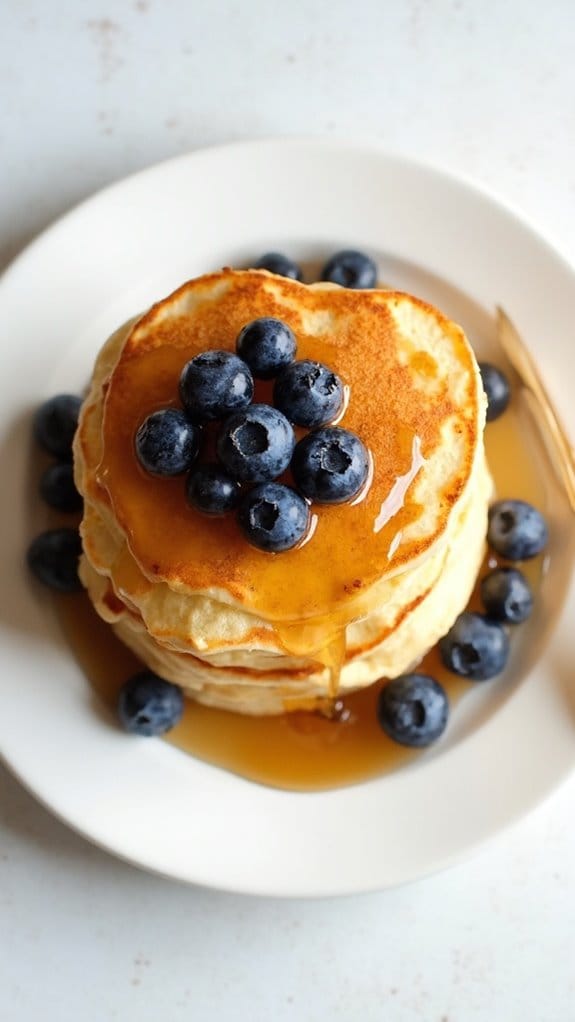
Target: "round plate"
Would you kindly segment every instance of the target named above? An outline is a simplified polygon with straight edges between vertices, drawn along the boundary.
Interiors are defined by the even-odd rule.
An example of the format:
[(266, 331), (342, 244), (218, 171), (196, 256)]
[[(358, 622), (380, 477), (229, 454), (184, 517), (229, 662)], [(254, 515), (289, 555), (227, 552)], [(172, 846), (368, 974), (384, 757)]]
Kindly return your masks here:
[(200, 151), (147, 170), (95, 196), (46, 232), (11, 267), (0, 284), (3, 518), (2, 542), (0, 751), (15, 774), (51, 810), (91, 840), (132, 862), (183, 880), (244, 892), (291, 896), (357, 892), (398, 884), (446, 866), (532, 807), (566, 776), (575, 761), (575, 691), (572, 680), (575, 591), (567, 592), (574, 522), (551, 471), (545, 483), (552, 536), (551, 567), (539, 594), (535, 629), (537, 653), (500, 684), (477, 687), (454, 717), (445, 741), (411, 767), (363, 785), (324, 793), (301, 794), (270, 790), (194, 760), (163, 742), (127, 738), (96, 710), (91, 692), (61, 638), (52, 611), (52, 598), (32, 585), (23, 565), (23, 552), (42, 519), (34, 498), (35, 477), (31, 467), (30, 412), (44, 398), (63, 389), (79, 390), (87, 382), (95, 353), (113, 328), (190, 277), (224, 265), (245, 265), (271, 247), (312, 263), (343, 246), (367, 249), (380, 261), (382, 280), (435, 302), (462, 325), (481, 351), (495, 351), (494, 305), (504, 306), (534, 353), (571, 432), (575, 432), (575, 411), (567, 366), (572, 355), (575, 276), (559, 257), (509, 210), (467, 184), (442, 173), (369, 147), (337, 142), (271, 140)]

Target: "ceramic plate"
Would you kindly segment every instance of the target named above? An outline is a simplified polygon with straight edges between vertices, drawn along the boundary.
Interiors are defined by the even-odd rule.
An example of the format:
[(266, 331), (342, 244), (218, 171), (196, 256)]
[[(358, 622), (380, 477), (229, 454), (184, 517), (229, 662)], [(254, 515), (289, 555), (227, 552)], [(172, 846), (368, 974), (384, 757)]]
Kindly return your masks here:
[(0, 285), (3, 520), (2, 543), (0, 751), (11, 769), (46, 806), (89, 839), (132, 862), (182, 880), (243, 892), (289, 896), (357, 892), (399, 884), (447, 866), (533, 807), (565, 777), (575, 761), (575, 687), (573, 683), (575, 590), (569, 587), (574, 521), (543, 455), (539, 464), (552, 535), (550, 569), (539, 592), (528, 657), (517, 657), (502, 681), (477, 687), (458, 707), (444, 741), (412, 766), (369, 783), (326, 793), (298, 794), (264, 788), (197, 761), (162, 742), (127, 738), (95, 707), (92, 693), (60, 635), (50, 596), (32, 585), (22, 561), (26, 545), (45, 519), (35, 500), (30, 437), (30, 411), (53, 392), (84, 387), (96, 352), (113, 328), (188, 278), (223, 265), (245, 266), (270, 247), (311, 263), (346, 245), (366, 249), (379, 260), (382, 280), (430, 299), (463, 325), (481, 355), (496, 355), (494, 305), (504, 306), (534, 354), (571, 433), (575, 435), (575, 408), (567, 366), (572, 358), (575, 275), (538, 235), (506, 208), (469, 185), (433, 169), (353, 143), (283, 140), (239, 144), (190, 154), (133, 176), (84, 203), (39, 238), (6, 273)]

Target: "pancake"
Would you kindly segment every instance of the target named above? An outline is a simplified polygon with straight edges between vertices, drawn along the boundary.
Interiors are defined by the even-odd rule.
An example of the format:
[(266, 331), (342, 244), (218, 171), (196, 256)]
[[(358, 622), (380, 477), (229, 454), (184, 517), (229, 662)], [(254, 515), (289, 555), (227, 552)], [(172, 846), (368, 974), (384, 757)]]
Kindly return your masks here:
[[(269, 648), (249, 648), (247, 635), (239, 639), (237, 647), (226, 646), (223, 652), (202, 654), (187, 652), (173, 644), (159, 642), (151, 635), (137, 611), (128, 608), (115, 595), (106, 576), (95, 571), (84, 558), (82, 576), (93, 603), (102, 617), (111, 623), (119, 637), (153, 670), (183, 687), (190, 696), (205, 704), (232, 711), (262, 715), (323, 706), (330, 687), (329, 669), (314, 660), (270, 653)], [(491, 490), (491, 481), (484, 465), (480, 465), (470, 500), (452, 541), (444, 552), (435, 584), (405, 603), (401, 603), (405, 587), (397, 584), (394, 603), (382, 603), (369, 615), (348, 625), (346, 629), (346, 649), (339, 680), (341, 694), (364, 687), (382, 677), (394, 677), (415, 666), (421, 657), (448, 629), (469, 598), (484, 554), (487, 519), (486, 506)]]
[[(390, 291), (353, 292), (325, 284), (309, 286), (262, 272), (225, 270), (188, 283), (111, 338), (99, 356), (75, 442), (75, 477), (85, 500), (82, 576), (96, 608), (151, 667), (209, 703), (257, 713), (281, 712), (327, 696), (341, 661), (341, 686), (352, 689), (401, 672), (418, 660), (449, 626), (465, 604), (481, 559), (490, 485), (484, 462), (482, 439), (485, 401), (474, 356), (461, 329), (432, 307), (412, 296)], [(340, 374), (349, 394), (341, 424), (357, 433), (370, 450), (373, 471), (369, 489), (358, 504), (315, 508), (314, 534), (298, 549), (274, 556), (254, 549), (242, 537), (233, 518), (210, 520), (186, 506), (182, 479), (154, 479), (140, 469), (133, 451), (134, 432), (149, 411), (178, 404), (178, 377), (186, 361), (208, 347), (234, 349), (235, 338), (246, 322), (265, 314), (289, 323), (298, 339), (298, 358), (318, 358)], [(270, 385), (257, 383), (256, 400), (270, 400)]]

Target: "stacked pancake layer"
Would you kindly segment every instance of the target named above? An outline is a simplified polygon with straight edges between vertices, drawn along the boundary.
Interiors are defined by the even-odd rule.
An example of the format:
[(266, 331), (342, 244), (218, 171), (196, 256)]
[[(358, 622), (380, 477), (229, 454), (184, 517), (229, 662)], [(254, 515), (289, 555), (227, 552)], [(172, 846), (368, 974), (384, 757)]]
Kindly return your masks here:
[[(433, 308), (407, 295), (387, 291), (351, 292), (325, 285), (309, 287), (261, 272), (225, 271), (190, 282), (113, 336), (99, 355), (75, 442), (75, 473), (84, 500), (82, 578), (97, 611), (150, 667), (206, 704), (245, 713), (268, 714), (321, 705), (335, 690), (350, 691), (384, 677), (396, 676), (415, 664), (448, 628), (467, 602), (482, 558), (491, 484), (483, 453), (484, 398), (475, 360), (462, 331)], [(357, 432), (373, 454), (371, 487), (358, 504), (318, 509), (314, 532), (301, 549), (275, 555), (253, 550), (240, 535), (233, 520), (208, 520), (185, 504), (183, 481), (146, 478), (133, 453), (133, 432), (149, 411), (177, 402), (177, 378), (185, 362), (200, 350), (232, 347), (242, 325), (261, 315), (275, 315), (292, 325), (299, 342), (298, 357), (319, 358), (340, 374), (349, 389), (349, 401), (341, 424)]]

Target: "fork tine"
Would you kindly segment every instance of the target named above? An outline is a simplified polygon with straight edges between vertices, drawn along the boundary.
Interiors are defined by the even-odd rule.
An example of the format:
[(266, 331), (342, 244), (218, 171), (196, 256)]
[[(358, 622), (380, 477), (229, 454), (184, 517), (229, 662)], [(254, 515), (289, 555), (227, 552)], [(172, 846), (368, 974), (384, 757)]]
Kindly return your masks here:
[(575, 513), (575, 453), (571, 445), (565, 429), (554, 406), (531, 354), (523, 342), (516, 328), (501, 306), (497, 306), (497, 325), (498, 339), (504, 352), (519, 378), (522, 385), (533, 399), (537, 411), (541, 413), (536, 419), (553, 461), (554, 466), (564, 486), (571, 508)]

